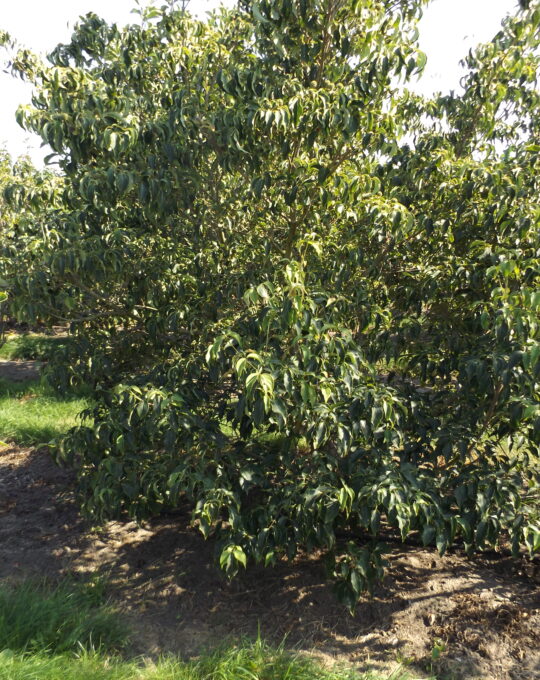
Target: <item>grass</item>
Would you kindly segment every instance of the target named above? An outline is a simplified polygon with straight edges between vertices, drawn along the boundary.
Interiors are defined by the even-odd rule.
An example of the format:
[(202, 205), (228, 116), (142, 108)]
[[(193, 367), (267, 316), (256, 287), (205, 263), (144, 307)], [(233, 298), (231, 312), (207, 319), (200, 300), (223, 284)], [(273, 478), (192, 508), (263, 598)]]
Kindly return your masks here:
[(63, 346), (69, 341), (67, 337), (30, 334), (9, 335), (5, 338), (5, 342), (0, 343), (0, 359), (9, 360), (48, 360), (54, 352)]
[(14, 443), (27, 446), (45, 444), (58, 437), (79, 422), (78, 415), (87, 405), (86, 399), (79, 394), (58, 395), (42, 381), (29, 381), (22, 383), (16, 383), (6, 380), (0, 379), (0, 441)]
[[(108, 605), (104, 596), (104, 582), (98, 579), (84, 585), (67, 580), (59, 586), (31, 581), (14, 586), (0, 585), (0, 680), (362, 680), (383, 680), (382, 678), (348, 669), (325, 669), (308, 658), (291, 655), (282, 647), (277, 649), (270, 647), (260, 640), (225, 646), (212, 653), (205, 654), (194, 660), (186, 661), (170, 656), (153, 663), (139, 659), (126, 660), (117, 652), (126, 646), (127, 634), (120, 615)], [(399, 673), (391, 676), (392, 680), (405, 679), (405, 675)]]
[[(164, 658), (155, 663), (144, 662), (139, 660), (125, 661), (118, 657), (106, 657), (98, 653), (83, 651), (79, 656), (35, 654), (28, 655), (0, 652), (0, 680), (196, 680), (383, 680), (383, 676), (376, 676), (344, 669), (328, 670), (308, 659), (292, 655), (282, 650), (274, 650), (260, 641), (226, 648), (193, 661), (183, 661), (174, 657)], [(404, 680), (408, 677), (401, 673), (386, 676), (384, 680)]]
[(25, 655), (12, 653), (9, 649), (0, 653), (0, 680), (139, 680), (142, 676), (137, 674), (136, 668), (130, 669), (128, 665), (114, 660), (109, 661), (96, 654), (83, 654), (76, 658), (72, 656), (51, 656), (44, 654)]
[(58, 585), (50, 585), (45, 582), (27, 581), (15, 586), (0, 585), (0, 650), (8, 649), (13, 652), (46, 652), (62, 653), (96, 649), (112, 651), (121, 649), (127, 642), (127, 630), (114, 610), (105, 602), (103, 581), (99, 580), (80, 585), (67, 580)]
[[(0, 378), (0, 442), (11, 442), (19, 445), (28, 446), (46, 444), (60, 436), (78, 423), (78, 414), (89, 405), (82, 394), (74, 393), (61, 395), (56, 393), (42, 381), (37, 380), (22, 382), (15, 382)], [(9, 335), (0, 346), (0, 359), (9, 360), (48, 360), (55, 352), (69, 341), (67, 337), (41, 335), (28, 333), (20, 335)]]
[[(381, 676), (374, 676), (351, 671), (336, 671), (326, 670), (313, 663), (281, 653), (264, 650), (260, 653), (254, 645), (246, 645), (236, 649), (232, 649), (219, 655), (215, 654), (197, 661), (187, 662), (172, 658), (162, 659), (155, 664), (123, 661), (117, 658), (106, 658), (96, 654), (83, 653), (79, 657), (38, 655), (26, 656), (0, 652), (0, 680), (280, 680), (383, 680)], [(384, 680), (405, 680), (405, 676), (393, 674)]]

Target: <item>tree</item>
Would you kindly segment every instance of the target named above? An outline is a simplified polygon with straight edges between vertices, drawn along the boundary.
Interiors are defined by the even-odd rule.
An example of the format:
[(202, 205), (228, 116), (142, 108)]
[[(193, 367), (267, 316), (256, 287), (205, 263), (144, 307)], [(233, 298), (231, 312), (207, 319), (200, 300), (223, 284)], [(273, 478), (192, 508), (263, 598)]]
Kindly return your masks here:
[(90, 14), (78, 25), (69, 44), (56, 47), (45, 65), (27, 52), (15, 57), (13, 67), (37, 85), (33, 106), (20, 111), (20, 122), (50, 145), (66, 179), (55, 228), (45, 229), (24, 269), (12, 274), (12, 308), (23, 317), (70, 321), (76, 349), (56, 371), (55, 383), (80, 380), (93, 385), (96, 402), (91, 422), (72, 431), (60, 445), (59, 457), (77, 467), (84, 509), (101, 518), (127, 512), (138, 519), (174, 506), (185, 496), (193, 502), (193, 519), (205, 536), (215, 536), (222, 567), (231, 575), (250, 560), (271, 564), (300, 550), (326, 550), (339, 597), (350, 606), (382, 571), (381, 539), (395, 531), (403, 540), (415, 533), (442, 553), (457, 540), (469, 551), (509, 539), (514, 552), (540, 549), (537, 460), (540, 436), (538, 308), (540, 304), (538, 253), (539, 94), (537, 89), (540, 10), (537, 3), (506, 20), (498, 36), (469, 55), (463, 93), (423, 100), (405, 88), (426, 63), (416, 44), (422, 0), (247, 0), (233, 11), (221, 10), (205, 24), (174, 8), (142, 10), (142, 23), (121, 30)]
[[(12, 285), (15, 277), (21, 272), (42, 265), (39, 258), (44, 234), (53, 228), (58, 211), (55, 201), (55, 195), (62, 183), (62, 178), (48, 170), (37, 170), (27, 156), (22, 156), (14, 162), (6, 151), (0, 149), (0, 320), (2, 324), (0, 334), (3, 334), (5, 317), (10, 310), (10, 302), (14, 303)], [(32, 298), (35, 291), (29, 289), (25, 291), (27, 305), (18, 308), (18, 316), (21, 322), (31, 318), (33, 322), (41, 321), (32, 304)]]
[[(11, 161), (8, 153), (4, 150), (0, 149), (0, 192), (11, 179)], [(2, 199), (0, 193), (0, 239), (4, 240), (6, 238), (11, 220), (7, 207)], [(5, 288), (8, 283), (0, 278), (0, 325), (2, 322), (2, 310), (3, 306), (7, 300), (7, 294)], [(0, 327), (0, 340), (3, 333), (3, 323)]]

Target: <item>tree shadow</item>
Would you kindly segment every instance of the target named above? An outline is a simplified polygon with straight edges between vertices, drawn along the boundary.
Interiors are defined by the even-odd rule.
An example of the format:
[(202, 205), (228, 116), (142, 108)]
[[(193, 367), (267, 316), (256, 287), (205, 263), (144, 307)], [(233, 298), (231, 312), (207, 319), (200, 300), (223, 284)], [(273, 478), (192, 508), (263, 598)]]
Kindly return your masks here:
[(540, 671), (538, 629), (539, 589), (532, 580), (511, 571), (521, 566), (514, 561), (487, 556), (474, 563), (457, 554), (441, 559), (434, 550), (394, 545), (389, 556), (391, 565), (384, 582), (376, 587), (372, 597), (362, 599), (353, 617), (335, 600), (331, 585), (326, 581), (322, 555), (300, 556), (290, 563), (284, 561), (271, 570), (253, 566), (230, 582), (215, 564), (213, 544), (189, 526), (188, 506), (138, 527), (134, 522), (111, 522), (96, 530), (79, 516), (75, 501), (73, 476), (55, 466), (45, 452), (13, 449), (0, 453), (0, 579), (35, 572), (57, 579), (69, 573), (84, 578), (97, 572), (108, 575), (111, 595), (125, 613), (135, 630), (134, 654), (157, 655), (169, 652), (188, 657), (227, 639), (262, 637), (278, 645), (284, 640), (289, 648), (313, 652), (325, 659), (351, 663), (366, 671), (409, 660), (424, 671), (431, 660), (431, 651), (437, 639), (448, 641), (444, 661), (457, 678), (482, 673), (486, 666), (501, 669), (491, 677), (530, 678)]

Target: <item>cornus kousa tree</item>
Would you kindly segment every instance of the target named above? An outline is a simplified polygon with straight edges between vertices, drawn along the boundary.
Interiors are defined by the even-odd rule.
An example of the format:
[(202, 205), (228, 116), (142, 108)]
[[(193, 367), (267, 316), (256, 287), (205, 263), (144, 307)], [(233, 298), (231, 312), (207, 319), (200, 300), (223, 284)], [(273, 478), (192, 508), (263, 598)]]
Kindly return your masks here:
[(232, 11), (221, 10), (203, 24), (175, 5), (143, 10), (140, 23), (121, 30), (90, 14), (78, 25), (69, 44), (58, 46), (43, 63), (26, 51), (15, 55), (12, 67), (35, 84), (33, 106), (20, 110), (20, 122), (50, 145), (66, 181), (54, 193), (55, 206), (11, 280), (11, 308), (22, 318), (69, 322), (75, 345), (50, 376), (57, 385), (79, 381), (93, 385), (95, 405), (86, 421), (59, 444), (58, 457), (77, 468), (83, 508), (100, 519), (125, 513), (140, 519), (189, 499), (195, 526), (215, 540), (222, 567), (231, 575), (253, 561), (269, 565), (302, 551), (326, 553), (339, 597), (351, 607), (382, 571), (381, 542), (413, 536), (443, 553), (456, 542), (468, 551), (501, 545), (532, 553), (540, 548), (538, 447), (540, 443), (539, 90), (540, 7), (533, 1), (507, 20), (493, 40), (468, 54), (462, 92), (426, 99), (408, 92), (407, 83), (421, 74), (426, 59), (416, 45), (422, 0), (244, 0)]

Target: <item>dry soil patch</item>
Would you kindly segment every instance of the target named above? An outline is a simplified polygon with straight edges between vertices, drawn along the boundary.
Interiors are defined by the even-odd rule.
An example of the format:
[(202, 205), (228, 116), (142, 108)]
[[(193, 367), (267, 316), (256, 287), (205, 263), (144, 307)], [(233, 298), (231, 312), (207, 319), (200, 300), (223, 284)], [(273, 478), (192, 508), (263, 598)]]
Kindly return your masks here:
[(16, 361), (4, 360), (0, 359), (0, 379), (3, 379), (15, 382), (21, 382), (38, 379), (40, 375), (40, 370), (43, 364), (40, 362), (31, 360), (25, 361), (20, 360)]

